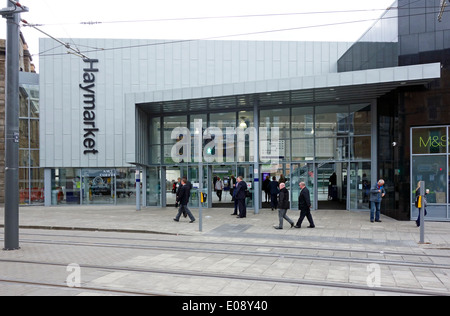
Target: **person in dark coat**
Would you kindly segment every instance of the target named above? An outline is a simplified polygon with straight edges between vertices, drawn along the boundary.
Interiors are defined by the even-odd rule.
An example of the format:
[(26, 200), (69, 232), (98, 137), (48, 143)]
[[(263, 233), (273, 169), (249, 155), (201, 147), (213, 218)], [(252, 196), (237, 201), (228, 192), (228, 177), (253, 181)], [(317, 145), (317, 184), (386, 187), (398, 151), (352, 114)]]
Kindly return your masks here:
[(179, 203), (180, 207), (177, 215), (174, 219), (174, 221), (179, 222), (179, 220), (184, 211), (190, 218), (190, 223), (194, 223), (195, 222), (195, 218), (187, 206), (188, 205), (191, 193), (192, 185), (190, 182), (188, 182), (186, 178), (183, 178), (181, 182), (181, 186), (177, 195), (177, 202)]
[(280, 191), (279, 190), (279, 182), (277, 181), (275, 175), (272, 182), (270, 182), (269, 187), (271, 195), (271, 203), (272, 211), (273, 211), (278, 208), (278, 195)]
[(239, 208), (239, 216), (236, 218), (246, 218), (246, 191), (248, 190), (247, 183), (244, 181), (242, 176), (237, 177), (237, 184), (235, 192), (235, 199), (237, 200)]
[(315, 226), (311, 213), (311, 206), (310, 193), (304, 182), (300, 182), (299, 186), (301, 190), (299, 198), (299, 203), (300, 217), (295, 228), (301, 228), (301, 226), (305, 217), (307, 218), (310, 224), (311, 225), (307, 228), (315, 228)]
[(291, 225), (291, 228), (294, 227), (294, 222), (287, 216), (287, 212), (290, 207), (289, 192), (286, 188), (286, 187), (285, 183), (280, 183), (280, 188), (279, 201), (278, 206), (279, 204), (279, 226), (275, 226), (274, 228), (280, 230), (284, 229), (283, 228), (283, 219), (287, 220)]

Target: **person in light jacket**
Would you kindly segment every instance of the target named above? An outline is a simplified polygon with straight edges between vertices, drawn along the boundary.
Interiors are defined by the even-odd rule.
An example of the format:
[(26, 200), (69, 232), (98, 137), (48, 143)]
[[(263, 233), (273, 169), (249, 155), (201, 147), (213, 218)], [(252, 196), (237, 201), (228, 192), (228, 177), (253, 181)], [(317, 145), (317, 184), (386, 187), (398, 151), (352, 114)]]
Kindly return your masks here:
[(289, 222), (290, 225), (291, 223), (291, 228), (294, 227), (294, 222), (287, 216), (287, 212), (290, 207), (289, 192), (286, 188), (286, 187), (285, 183), (280, 183), (279, 204), (278, 202), (279, 210), (279, 226), (274, 226), (274, 228), (278, 230), (282, 230), (283, 228), (283, 221), (284, 219)]
[(371, 209), (370, 216), (370, 220), (373, 224), (374, 220), (376, 222), (381, 222), (380, 217), (380, 212), (381, 204), (382, 200), (386, 194), (386, 192), (384, 188), (385, 182), (384, 180), (380, 179), (376, 185), (371, 188), (370, 195)]

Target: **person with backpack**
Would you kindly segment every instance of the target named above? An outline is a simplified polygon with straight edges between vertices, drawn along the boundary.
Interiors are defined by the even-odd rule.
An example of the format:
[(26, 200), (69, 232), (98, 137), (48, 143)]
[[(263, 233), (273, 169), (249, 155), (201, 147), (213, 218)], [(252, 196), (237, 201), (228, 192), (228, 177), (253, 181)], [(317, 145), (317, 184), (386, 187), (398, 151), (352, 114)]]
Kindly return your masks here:
[(283, 228), (283, 221), (284, 219), (288, 221), (291, 225), (291, 229), (295, 225), (293, 221), (287, 216), (287, 212), (290, 207), (289, 192), (286, 188), (286, 187), (285, 183), (280, 183), (279, 204), (278, 202), (279, 210), (279, 226), (274, 226), (274, 228), (278, 230), (282, 230)]

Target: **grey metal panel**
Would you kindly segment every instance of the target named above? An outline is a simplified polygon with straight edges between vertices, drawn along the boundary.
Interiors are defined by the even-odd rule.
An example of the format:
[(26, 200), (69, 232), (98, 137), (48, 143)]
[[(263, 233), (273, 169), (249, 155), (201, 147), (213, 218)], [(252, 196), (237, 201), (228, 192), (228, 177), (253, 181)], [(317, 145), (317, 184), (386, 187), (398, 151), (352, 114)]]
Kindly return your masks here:
[[(83, 95), (79, 86), (83, 79), (84, 63), (79, 57), (67, 54), (64, 48), (50, 39), (40, 39), (41, 51), (48, 51), (49, 56), (41, 56), (40, 80), (41, 102), (41, 167), (119, 167), (128, 165), (130, 155), (135, 154), (134, 139), (130, 139), (130, 130), (134, 132), (136, 121), (127, 118), (127, 106), (124, 101), (126, 93), (137, 93), (136, 99), (147, 100), (152, 95), (152, 100), (169, 101), (187, 96), (191, 98), (211, 94), (218, 96), (231, 92), (239, 94), (248, 91), (260, 91), (262, 86), (269, 88), (277, 88), (281, 79), (315, 74), (324, 75), (337, 68), (337, 60), (350, 43), (307, 43), (285, 42), (229, 41), (194, 41), (168, 44), (164, 40), (72, 39), (66, 41), (78, 45), (82, 51), (88, 45), (90, 52), (86, 53), (90, 58), (99, 59), (99, 71), (96, 75), (96, 118), (100, 130), (96, 140), (99, 152), (96, 156), (87, 156), (83, 154), (83, 119)], [(306, 46), (309, 46), (308, 65), (306, 65)], [(106, 50), (93, 51), (92, 47)], [(202, 86), (215, 88), (195, 89)], [(261, 80), (267, 80), (267, 83), (261, 85)]]

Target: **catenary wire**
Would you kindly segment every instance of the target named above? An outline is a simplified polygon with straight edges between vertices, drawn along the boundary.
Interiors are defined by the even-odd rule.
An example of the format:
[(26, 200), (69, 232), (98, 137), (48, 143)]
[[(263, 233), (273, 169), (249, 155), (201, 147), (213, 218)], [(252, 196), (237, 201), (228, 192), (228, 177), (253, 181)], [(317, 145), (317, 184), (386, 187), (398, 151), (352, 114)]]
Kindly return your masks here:
[[(428, 13), (413, 14), (409, 14), (404, 16), (400, 16), (369, 19), (358, 20), (339, 22), (329, 23), (317, 25), (303, 26), (291, 28), (287, 28), (281, 29), (252, 32), (241, 33), (237, 34), (221, 35), (202, 38), (195, 39), (177, 40), (168, 41), (160, 40), (155, 43), (150, 43), (135, 45), (105, 48), (99, 48), (90, 50), (82, 51), (83, 54), (96, 52), (103, 51), (110, 51), (145, 47), (165, 45), (185, 43), (198, 41), (205, 40), (215, 40), (227, 38), (247, 36), (291, 31), (309, 29), (327, 27), (337, 26), (342, 25), (363, 23), (381, 21), (379, 20), (395, 19), (403, 17), (411, 17), (416, 16), (427, 15), (435, 12), (426, 12)], [(42, 57), (46, 57), (66, 55), (68, 53), (43, 54), (39, 53), (38, 56)]]

